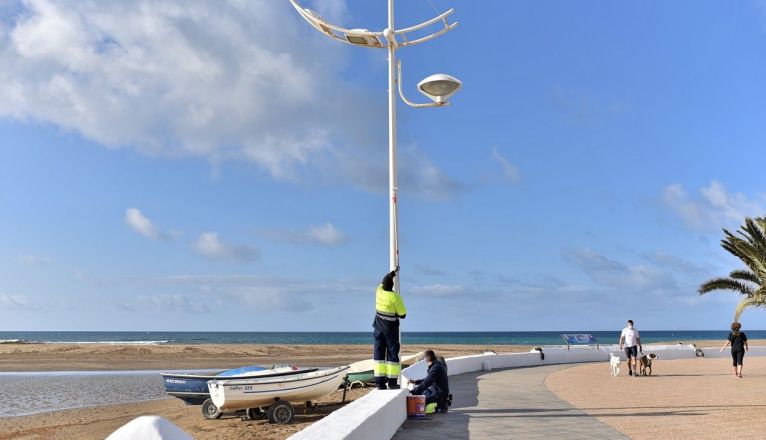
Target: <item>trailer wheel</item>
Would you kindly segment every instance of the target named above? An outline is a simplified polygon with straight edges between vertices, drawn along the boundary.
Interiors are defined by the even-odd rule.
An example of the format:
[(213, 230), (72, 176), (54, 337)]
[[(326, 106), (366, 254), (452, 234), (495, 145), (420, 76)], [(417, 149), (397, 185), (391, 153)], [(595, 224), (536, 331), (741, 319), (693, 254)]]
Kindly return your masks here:
[(267, 414), (260, 408), (249, 408), (245, 410), (246, 417), (250, 420), (256, 420), (264, 418)]
[(202, 411), (204, 418), (210, 420), (217, 419), (221, 417), (222, 413), (217, 406), (213, 403), (212, 399), (208, 398), (203, 403), (202, 407)]
[(269, 407), (268, 412), (268, 418), (270, 423), (285, 424), (291, 423), (294, 418), (295, 414), (295, 410), (293, 406), (288, 402), (279, 400), (275, 402)]

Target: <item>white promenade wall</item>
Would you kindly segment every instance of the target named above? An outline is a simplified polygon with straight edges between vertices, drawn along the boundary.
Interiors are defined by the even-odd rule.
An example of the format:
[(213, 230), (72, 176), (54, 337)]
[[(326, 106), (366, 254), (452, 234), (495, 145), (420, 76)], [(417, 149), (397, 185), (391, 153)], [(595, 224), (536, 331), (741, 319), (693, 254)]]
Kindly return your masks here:
[[(727, 348), (722, 351), (720, 346), (718, 347), (706, 347), (701, 349), (704, 354), (704, 357), (709, 358), (731, 358), (731, 353), (730, 348)], [(766, 356), (766, 346), (750, 346), (750, 350), (746, 352), (745, 357), (750, 356)]]
[[(408, 391), (404, 389), (397, 391), (379, 391), (375, 390), (290, 437), (289, 440), (307, 440), (320, 439), (325, 440), (390, 439), (406, 419), (406, 398)], [(597, 346), (553, 346), (543, 347), (544, 360), (536, 349), (526, 353), (495, 354), (487, 353), (478, 355), (454, 357), (446, 359), (449, 376), (484, 370), (527, 367), (556, 364), (595, 362), (608, 362), (610, 352), (619, 355), (624, 362), (626, 354), (616, 345), (601, 345)], [(643, 354), (655, 353), (659, 360), (689, 359), (698, 357), (698, 349), (693, 345), (643, 345)], [(402, 371), (405, 387), (409, 380), (426, 377), (426, 365), (424, 361), (420, 361)], [(721, 353), (719, 348), (701, 348), (705, 357), (730, 357), (729, 349)], [(755, 356), (766, 356), (766, 345), (750, 348), (748, 355)]]
[(332, 440), (337, 439), (360, 440), (390, 440), (406, 418), (406, 396), (410, 393), (405, 389), (401, 390), (388, 390), (384, 391), (374, 390), (361, 398), (338, 410), (333, 412), (321, 420), (291, 436), (288, 440)]

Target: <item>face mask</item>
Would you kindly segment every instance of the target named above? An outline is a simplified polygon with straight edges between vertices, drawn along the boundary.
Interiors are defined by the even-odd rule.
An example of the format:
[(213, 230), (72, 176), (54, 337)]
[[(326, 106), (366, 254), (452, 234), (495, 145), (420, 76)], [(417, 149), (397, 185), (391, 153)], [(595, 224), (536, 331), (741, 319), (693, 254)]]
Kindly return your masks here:
[(633, 325), (628, 325), (628, 328), (632, 329), (633, 327)]

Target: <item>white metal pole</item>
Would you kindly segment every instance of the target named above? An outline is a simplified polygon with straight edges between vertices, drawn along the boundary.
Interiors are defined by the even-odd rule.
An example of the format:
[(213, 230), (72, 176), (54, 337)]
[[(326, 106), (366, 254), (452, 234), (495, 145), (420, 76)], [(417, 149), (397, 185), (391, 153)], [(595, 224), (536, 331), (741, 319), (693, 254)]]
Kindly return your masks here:
[[(397, 150), (396, 127), (396, 93), (397, 87), (396, 80), (396, 47), (394, 41), (388, 41), (388, 64), (389, 84), (388, 89), (389, 111), (389, 173), (390, 219), (390, 262), (391, 270), (394, 270), (398, 264), (398, 227), (397, 204), (397, 169), (396, 154)], [(388, 0), (388, 28), (393, 36), (394, 24), (394, 0)], [(399, 279), (398, 275), (395, 279), (395, 290), (398, 292)]]
[[(398, 234), (398, 216), (397, 205), (398, 201), (396, 147), (396, 93), (397, 87), (396, 80), (396, 44), (394, 38), (394, 0), (388, 0), (388, 34), (392, 37), (388, 41), (388, 71), (389, 79), (388, 83), (389, 119), (389, 186), (390, 208), (389, 212), (390, 228), (390, 264), (391, 270), (395, 270), (399, 263)], [(401, 293), (400, 289), (399, 274), (394, 279), (394, 291)], [(399, 340), (401, 344), (401, 326), (399, 332)], [(399, 358), (401, 362), (401, 345), (400, 345)], [(401, 377), (397, 380), (401, 383)]]

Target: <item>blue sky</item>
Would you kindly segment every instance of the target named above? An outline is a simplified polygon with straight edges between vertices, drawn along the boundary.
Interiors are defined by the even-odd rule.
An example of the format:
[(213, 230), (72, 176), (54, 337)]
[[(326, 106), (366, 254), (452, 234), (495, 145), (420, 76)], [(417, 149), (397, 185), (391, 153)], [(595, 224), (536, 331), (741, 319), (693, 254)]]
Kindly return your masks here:
[[(0, 7), (0, 330), (122, 330), (365, 331), (371, 326), (374, 290), (388, 265), (386, 102), (386, 52), (337, 44), (308, 27), (286, 1), (80, 2), (13, 0)], [(629, 317), (644, 329), (713, 329), (728, 326), (737, 298), (732, 294), (696, 295), (698, 283), (738, 266), (718, 245), (722, 227), (736, 228), (745, 216), (764, 215), (766, 140), (766, 5), (762, 2), (705, 2), (583, 3), (438, 0), (437, 8), (455, 7), (459, 28), (433, 42), (401, 50), (405, 88), (411, 99), (420, 99), (413, 86), (429, 73), (448, 72), (465, 82), (450, 108), (421, 110), (399, 105), (401, 273), (402, 292), (410, 311), (404, 330), (602, 330), (620, 328)], [(346, 27), (384, 28), (385, 2), (303, 1), (327, 18)], [(397, 24), (404, 27), (429, 18), (435, 11), (424, 1), (398, 2)], [(742, 317), (746, 328), (766, 328), (766, 312), (752, 309)]]

